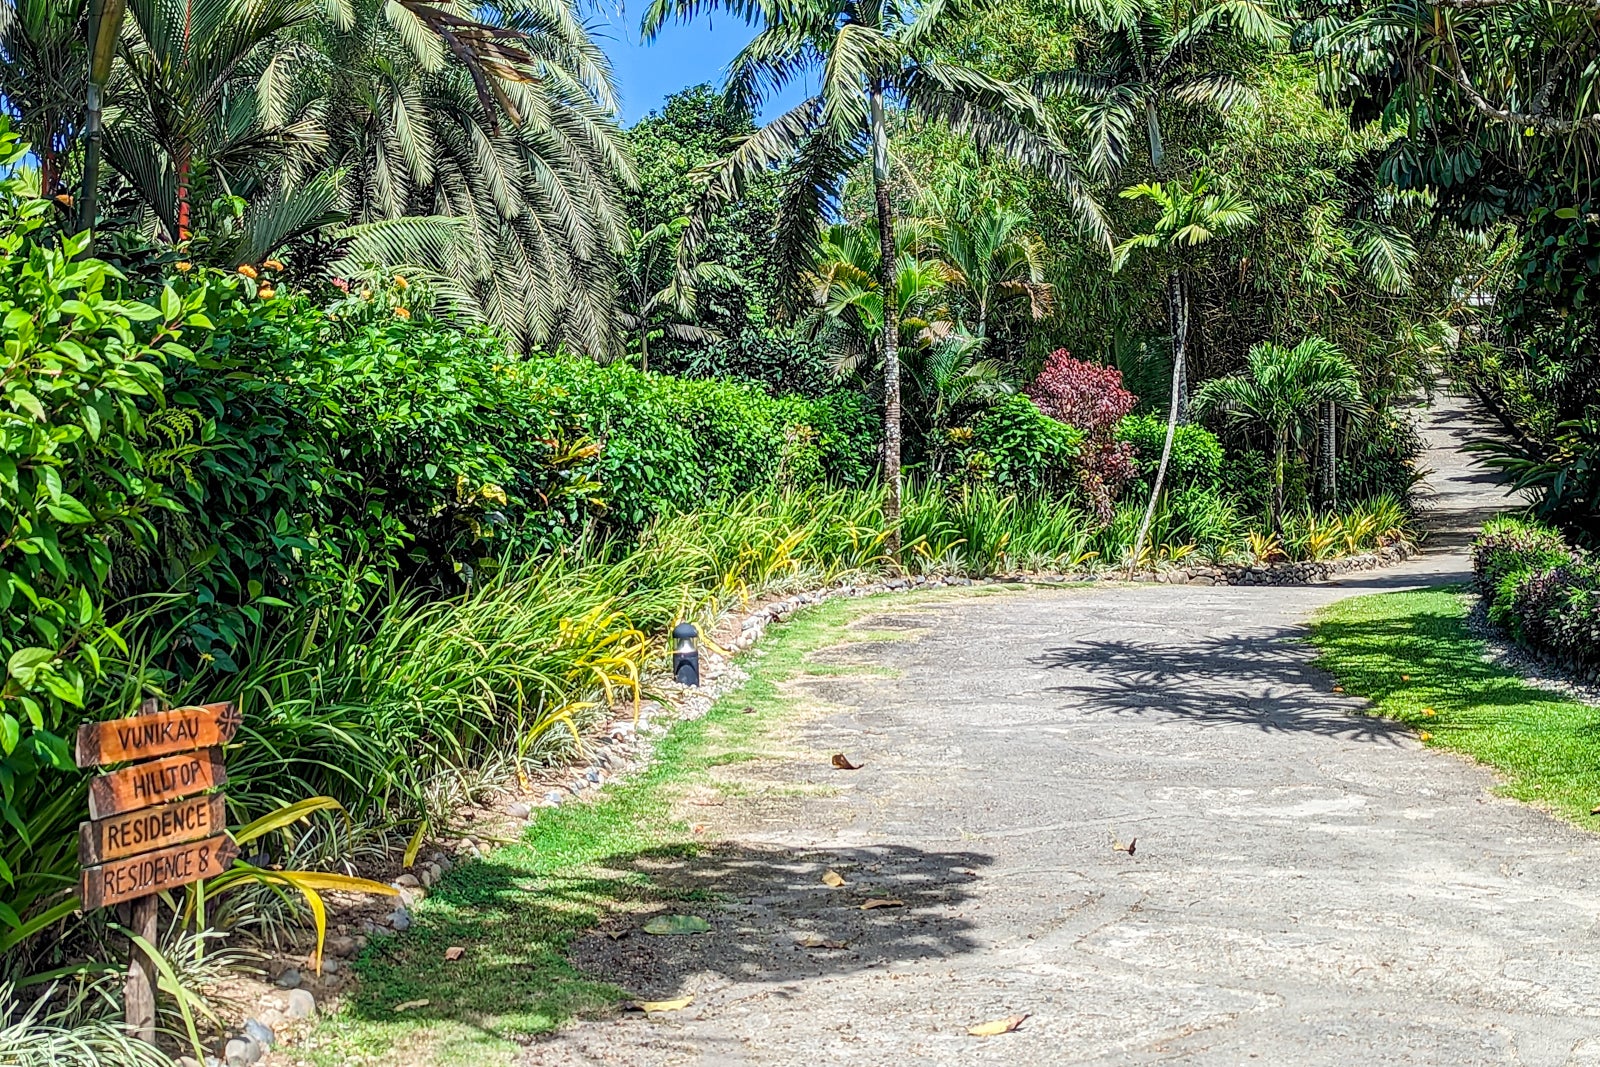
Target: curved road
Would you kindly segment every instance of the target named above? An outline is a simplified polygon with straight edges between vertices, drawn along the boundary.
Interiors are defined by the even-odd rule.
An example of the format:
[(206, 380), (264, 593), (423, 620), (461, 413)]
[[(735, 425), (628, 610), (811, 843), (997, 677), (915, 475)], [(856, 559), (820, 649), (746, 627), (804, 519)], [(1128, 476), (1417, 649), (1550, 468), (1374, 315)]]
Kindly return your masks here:
[[(906, 640), (849, 644), (823, 653), (823, 660), (894, 670), (809, 678), (805, 690), (829, 709), (800, 726), (797, 743), (814, 753), (846, 750), (868, 768), (848, 777), (806, 764), (776, 773), (844, 791), (711, 812), (711, 828), (731, 841), (705, 858), (656, 868), (663, 881), (720, 890), (712, 938), (592, 938), (578, 945), (578, 963), (648, 994), (696, 993), (694, 1008), (658, 1018), (581, 1024), (530, 1047), (523, 1063), (664, 1065), (1053, 1064), (1600, 1065), (1600, 839), (1494, 794), (1491, 772), (1419, 745), (1408, 730), (1352, 714), (1359, 702), (1334, 694), (1299, 640), (1307, 613), (1340, 597), (1467, 578), (1463, 531), (1505, 500), (1496, 484), (1465, 466), (1457, 446), (1470, 420), (1447, 402), (1430, 419), (1440, 546), (1405, 566), (1311, 588), (1125, 587), (901, 602), (857, 625), (906, 630)], [(968, 1025), (1016, 1013), (1030, 1016), (1018, 1032), (986, 1040), (966, 1036)], [(903, 898), (908, 907), (865, 912), (840, 906), (840, 893)], [(851, 884), (830, 895), (817, 881), (831, 867)], [(795, 948), (805, 934), (846, 948)]]

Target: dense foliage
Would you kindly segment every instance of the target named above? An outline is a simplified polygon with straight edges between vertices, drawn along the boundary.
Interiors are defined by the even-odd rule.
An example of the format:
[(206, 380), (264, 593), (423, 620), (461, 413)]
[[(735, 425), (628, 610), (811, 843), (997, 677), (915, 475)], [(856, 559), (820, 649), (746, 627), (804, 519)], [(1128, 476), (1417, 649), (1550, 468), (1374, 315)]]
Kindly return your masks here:
[(1077, 469), (1079, 485), (1101, 521), (1109, 521), (1114, 513), (1111, 503), (1134, 472), (1134, 446), (1117, 438), (1116, 429), (1137, 403), (1133, 394), (1122, 387), (1122, 374), (1115, 369), (1073, 359), (1064, 348), (1053, 352), (1024, 392), (1045, 414), (1082, 432)]
[(1379, 175), (1409, 195), (1426, 195), (1442, 215), (1471, 230), (1493, 236), (1500, 251), (1463, 282), (1469, 304), (1481, 309), (1453, 361), (1458, 378), (1501, 420), (1505, 439), (1487, 444), (1523, 485), (1536, 491), (1539, 514), (1592, 544), (1600, 535), (1600, 336), (1596, 332), (1596, 278), (1600, 276), (1600, 220), (1591, 188), (1600, 154), (1600, 120), (1593, 112), (1600, 58), (1591, 4), (1518, 0), (1424, 8), (1375, 0), (1365, 3), (1328, 5), (1325, 16), (1307, 25), (1306, 37), (1321, 61), (1321, 80), (1326, 95), (1349, 108), (1352, 119), (1399, 132), (1379, 161)]
[(1561, 666), (1590, 676), (1600, 671), (1600, 565), (1591, 554), (1566, 542), (1558, 532), (1544, 526), (1512, 519), (1500, 519), (1489, 524), (1474, 546), (1473, 559), (1476, 584), (1491, 619), (1507, 629), (1516, 641)]

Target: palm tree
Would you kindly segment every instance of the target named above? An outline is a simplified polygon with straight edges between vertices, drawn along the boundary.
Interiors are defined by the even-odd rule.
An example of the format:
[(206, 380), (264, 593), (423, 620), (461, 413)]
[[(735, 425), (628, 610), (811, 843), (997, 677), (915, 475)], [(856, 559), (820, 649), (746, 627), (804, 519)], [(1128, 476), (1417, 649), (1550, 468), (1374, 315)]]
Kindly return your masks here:
[(256, 73), (262, 121), (266, 130), (308, 129), (307, 150), (287, 170), (292, 182), (329, 169), (344, 172), (340, 204), (349, 218), (350, 253), (337, 269), (353, 269), (367, 260), (411, 265), (456, 312), (492, 322), (527, 348), (564, 343), (601, 356), (614, 352), (615, 263), (628, 244), (620, 193), (635, 180), (616, 125), (611, 68), (567, 0), (496, 0), (471, 7), (475, 23), (425, 0), (332, 0), (326, 13), (284, 36)]
[[(823, 230), (817, 245), (814, 266), (804, 275), (813, 303), (811, 326), (827, 336), (836, 372), (844, 377), (875, 371), (874, 358), (882, 353), (886, 313), (882, 284), (882, 245), (873, 222), (856, 224), (836, 224)], [(896, 351), (928, 346), (952, 334), (956, 326), (942, 300), (951, 275), (945, 263), (926, 254), (932, 234), (928, 222), (920, 219), (900, 220), (896, 225), (892, 299), (887, 302), (893, 310), (897, 332)]]
[[(106, 132), (106, 160), (125, 177), (171, 242), (188, 242), (193, 232), (192, 196), (196, 167), (204, 165), (215, 192), (235, 195), (256, 193), (264, 170), (270, 171), (292, 147), (289, 140), (262, 130), (255, 121), (255, 99), (244, 76), (244, 67), (282, 32), (312, 17), (315, 10), (307, 0), (129, 0), (123, 31), (123, 60), (110, 91), (120, 106), (118, 121)], [(322, 209), (311, 211), (313, 227), (336, 217), (324, 191)]]
[(927, 420), (931, 472), (936, 478), (942, 474), (950, 440), (950, 430), (957, 412), (964, 408), (982, 406), (1014, 391), (1014, 387), (1006, 381), (999, 362), (990, 358), (980, 358), (985, 345), (984, 338), (963, 330), (958, 330), (919, 352), (920, 357), (907, 362), (913, 389), (920, 395)]
[[(757, 33), (730, 65), (727, 95), (754, 113), (762, 102), (815, 71), (819, 91), (743, 140), (724, 161), (708, 170), (705, 194), (685, 236), (690, 248), (703, 236), (711, 210), (739, 196), (746, 182), (778, 163), (790, 163), (790, 176), (780, 207), (777, 249), (798, 260), (811, 247), (818, 222), (837, 208), (842, 178), (865, 160), (870, 161), (880, 249), (880, 293), (893, 291), (895, 214), (889, 190), (889, 131), (892, 107), (945, 124), (977, 145), (1046, 171), (1069, 189), (1084, 221), (1097, 236), (1104, 237), (1104, 223), (1059, 144), (1043, 106), (1030, 91), (945, 58), (941, 49), (962, 21), (993, 0), (956, 4), (907, 0), (653, 0), (642, 21), (643, 36), (653, 38), (670, 19), (685, 21), (721, 8), (757, 26)], [(898, 309), (892, 298), (883, 304), (884, 326), (880, 334), (884, 392), (884, 470), (890, 553), (899, 554), (901, 424)]]
[(41, 193), (48, 198), (57, 195), (64, 186), (68, 161), (84, 117), (84, 91), (88, 68), (83, 25), (85, 3), (65, 0), (0, 0), (0, 111), (13, 115), (13, 125), (38, 159)]
[(1152, 168), (1159, 173), (1166, 158), (1160, 123), (1162, 111), (1173, 105), (1210, 108), (1222, 113), (1254, 95), (1237, 68), (1223, 61), (1235, 41), (1269, 43), (1282, 37), (1286, 30), (1268, 5), (1254, 0), (1225, 0), (1188, 7), (1151, 0), (1071, 0), (1073, 7), (1091, 19), (1100, 37), (1095, 46), (1080, 49), (1094, 61), (1085, 67), (1043, 75), (1038, 86), (1041, 95), (1064, 97), (1081, 102), (1080, 123), (1088, 138), (1091, 165), (1101, 177), (1111, 177), (1128, 162), (1136, 128), (1142, 121)]
[(1188, 389), (1187, 360), (1189, 307), (1185, 249), (1191, 249), (1251, 224), (1256, 214), (1252, 204), (1227, 190), (1212, 192), (1212, 177), (1199, 171), (1188, 182), (1146, 183), (1123, 190), (1120, 195), (1129, 200), (1148, 199), (1160, 206), (1161, 213), (1152, 229), (1125, 239), (1113, 250), (1112, 271), (1119, 271), (1135, 250), (1166, 249), (1173, 261), (1167, 280), (1168, 319), (1173, 342), (1173, 373), (1169, 414), (1162, 453), (1147, 507), (1136, 536), (1130, 567), (1137, 563), (1162, 489), (1177, 426), (1183, 419)]
[(973, 317), (972, 328), (977, 338), (987, 338), (991, 317), (1014, 304), (1025, 304), (1025, 312), (1034, 322), (1046, 318), (1054, 307), (1054, 288), (1045, 278), (1043, 241), (1030, 228), (1031, 219), (1027, 213), (1001, 200), (992, 188), (971, 182), (963, 176), (948, 195), (933, 200), (928, 214), (937, 220), (931, 238), (940, 258), (949, 268), (949, 286), (963, 295)]
[(693, 315), (697, 299), (696, 282), (706, 282), (728, 286), (739, 286), (743, 280), (738, 273), (717, 263), (701, 262), (685, 272), (677, 256), (679, 237), (690, 221), (684, 215), (653, 226), (647, 231), (631, 226), (621, 263), (618, 320), (623, 329), (638, 339), (641, 370), (649, 370), (649, 343), (654, 335), (685, 343), (700, 343), (715, 340), (720, 336), (716, 331), (685, 320)]
[[(229, 264), (262, 259), (287, 242), (341, 219), (345, 258), (332, 266), (350, 274), (367, 265), (412, 266), (454, 311), (499, 324), (526, 346), (565, 343), (603, 355), (615, 346), (615, 262), (626, 242), (619, 195), (633, 174), (614, 122), (610, 68), (567, 0), (496, 0), (471, 6), (470, 18), (435, 0), (0, 0), (0, 103), (41, 146), (47, 179), (66, 172), (83, 99), (88, 60), (82, 43), (85, 8), (94, 7), (108, 33), (121, 26), (121, 46), (106, 89), (112, 122), (105, 133), (105, 157), (136, 195), (147, 231), (175, 242), (195, 234), (194, 258)], [(225, 206), (216, 217), (202, 217), (214, 203)]]
[(1233, 419), (1263, 423), (1272, 436), (1274, 453), (1273, 527), (1281, 535), (1285, 503), (1284, 496), (1286, 457), (1291, 434), (1298, 436), (1305, 422), (1315, 419), (1323, 404), (1348, 412), (1361, 409), (1362, 396), (1355, 367), (1336, 346), (1320, 337), (1310, 337), (1289, 349), (1272, 343), (1256, 344), (1249, 352), (1247, 367), (1243, 372), (1206, 382), (1195, 394), (1195, 407), (1202, 411), (1217, 411)]

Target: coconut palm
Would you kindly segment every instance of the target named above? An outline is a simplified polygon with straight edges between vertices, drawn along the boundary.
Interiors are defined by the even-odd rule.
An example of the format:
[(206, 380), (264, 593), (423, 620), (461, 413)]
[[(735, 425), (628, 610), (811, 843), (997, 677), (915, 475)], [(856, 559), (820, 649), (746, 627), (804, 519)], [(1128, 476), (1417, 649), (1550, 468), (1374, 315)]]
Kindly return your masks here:
[[(992, 0), (960, 2), (893, 0), (652, 0), (641, 25), (645, 38), (653, 38), (669, 20), (687, 21), (720, 8), (751, 23), (758, 31), (729, 66), (728, 97), (751, 110), (814, 72), (819, 90), (742, 141), (726, 159), (706, 172), (706, 192), (685, 236), (690, 247), (703, 235), (711, 210), (739, 196), (747, 180), (782, 162), (790, 165), (789, 179), (780, 204), (778, 251), (800, 261), (813, 242), (817, 224), (837, 208), (842, 178), (869, 159), (881, 252), (879, 292), (893, 291), (895, 214), (890, 195), (889, 131), (894, 108), (945, 124), (977, 145), (1046, 171), (1068, 188), (1086, 224), (1102, 237), (1104, 224), (1053, 132), (1046, 111), (1031, 91), (951, 60), (941, 48), (961, 25)], [(898, 553), (901, 431), (898, 308), (891, 299), (883, 305), (885, 325), (880, 333), (884, 394), (884, 464), (891, 553)]]
[(1172, 106), (1206, 107), (1221, 113), (1254, 96), (1237, 66), (1226, 61), (1234, 42), (1271, 43), (1287, 32), (1269, 5), (1251, 0), (1222, 0), (1190, 6), (1153, 0), (1071, 0), (1073, 8), (1089, 18), (1099, 35), (1094, 47), (1080, 49), (1091, 61), (1076, 69), (1045, 74), (1037, 82), (1041, 94), (1081, 102), (1080, 124), (1088, 139), (1090, 163), (1102, 177), (1111, 177), (1128, 162), (1141, 122), (1153, 170), (1161, 171), (1165, 158), (1160, 115)]
[(1163, 486), (1177, 424), (1184, 420), (1188, 389), (1187, 350), (1189, 309), (1187, 269), (1193, 249), (1219, 236), (1241, 229), (1254, 221), (1255, 209), (1248, 201), (1226, 190), (1213, 190), (1214, 179), (1204, 172), (1198, 172), (1186, 182), (1145, 183), (1123, 190), (1120, 195), (1125, 199), (1154, 201), (1162, 211), (1149, 231), (1126, 238), (1112, 250), (1112, 271), (1119, 271), (1136, 250), (1164, 251), (1171, 259), (1167, 283), (1168, 317), (1173, 346), (1173, 372), (1169, 413), (1163, 448), (1147, 507), (1136, 536), (1130, 567), (1138, 561)]
[(1273, 527), (1282, 535), (1286, 460), (1291, 436), (1299, 437), (1306, 424), (1314, 421), (1323, 404), (1347, 411), (1359, 410), (1363, 402), (1356, 368), (1337, 347), (1320, 337), (1310, 337), (1291, 348), (1265, 342), (1251, 347), (1245, 371), (1206, 382), (1195, 394), (1195, 407), (1201, 411), (1214, 411), (1236, 420), (1262, 423), (1273, 439), (1274, 459)]

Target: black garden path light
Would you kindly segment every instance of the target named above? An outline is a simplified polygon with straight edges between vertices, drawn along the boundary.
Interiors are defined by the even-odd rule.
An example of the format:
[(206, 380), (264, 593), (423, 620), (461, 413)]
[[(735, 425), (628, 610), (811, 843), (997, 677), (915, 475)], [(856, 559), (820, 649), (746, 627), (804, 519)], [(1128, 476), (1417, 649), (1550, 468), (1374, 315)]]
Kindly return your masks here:
[(693, 624), (686, 621), (677, 625), (672, 632), (673, 645), (672, 666), (675, 679), (679, 684), (697, 687), (700, 683), (699, 654), (696, 645), (698, 630)]

